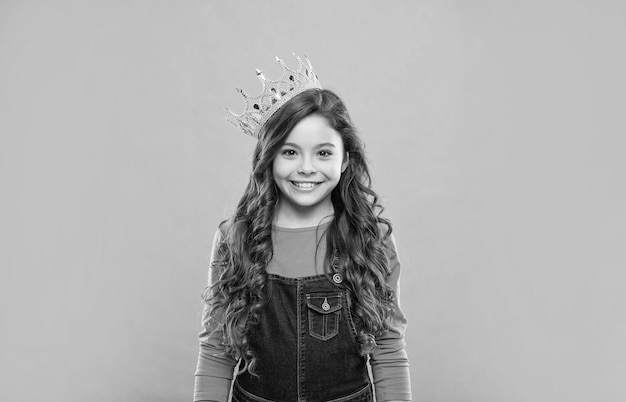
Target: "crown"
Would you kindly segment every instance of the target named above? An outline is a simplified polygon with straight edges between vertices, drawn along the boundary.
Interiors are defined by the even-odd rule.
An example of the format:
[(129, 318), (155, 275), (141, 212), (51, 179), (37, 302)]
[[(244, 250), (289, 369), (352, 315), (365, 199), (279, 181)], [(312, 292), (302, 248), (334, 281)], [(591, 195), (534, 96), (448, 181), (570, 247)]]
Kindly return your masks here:
[(298, 63), (297, 71), (287, 67), (283, 60), (276, 56), (276, 60), (283, 70), (281, 77), (276, 80), (268, 80), (260, 70), (256, 69), (256, 74), (263, 86), (261, 93), (257, 96), (251, 96), (240, 89), (236, 89), (245, 99), (245, 109), (241, 114), (237, 114), (226, 108), (227, 115), (226, 119), (239, 128), (246, 134), (258, 139), (260, 135), (260, 131), (263, 126), (270, 118), (275, 113), (287, 102), (299, 93), (312, 88), (321, 88), (318, 78), (308, 58), (304, 57), (306, 63), (294, 53), (293, 55)]

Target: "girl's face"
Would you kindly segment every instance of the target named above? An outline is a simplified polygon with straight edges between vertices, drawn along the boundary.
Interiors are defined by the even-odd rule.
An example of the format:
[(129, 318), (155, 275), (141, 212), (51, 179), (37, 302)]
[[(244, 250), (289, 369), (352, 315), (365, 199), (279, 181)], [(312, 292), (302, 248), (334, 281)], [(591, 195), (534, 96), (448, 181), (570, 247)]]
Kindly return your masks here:
[(348, 160), (340, 134), (330, 126), (325, 118), (319, 115), (313, 114), (301, 120), (292, 130), (279, 150), (273, 162), (273, 178), (281, 193), (278, 210), (283, 216), (320, 219), (332, 213), (331, 191), (338, 185), (342, 173), (348, 165)]

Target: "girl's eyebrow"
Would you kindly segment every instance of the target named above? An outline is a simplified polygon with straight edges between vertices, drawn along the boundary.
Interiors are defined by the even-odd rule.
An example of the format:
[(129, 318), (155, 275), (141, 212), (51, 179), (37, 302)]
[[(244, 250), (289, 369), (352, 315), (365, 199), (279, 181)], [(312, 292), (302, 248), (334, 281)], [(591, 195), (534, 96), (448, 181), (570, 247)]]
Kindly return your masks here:
[[(324, 143), (321, 143), (316, 145), (315, 148), (330, 147), (336, 148), (336, 145), (332, 143), (328, 142)], [(291, 143), (284, 143), (283, 146), (288, 146), (296, 148), (300, 148), (297, 144)]]
[(317, 145), (316, 147), (318, 148), (325, 147), (331, 147), (335, 148), (336, 147), (335, 144), (327, 142), (326, 143), (322, 143)]

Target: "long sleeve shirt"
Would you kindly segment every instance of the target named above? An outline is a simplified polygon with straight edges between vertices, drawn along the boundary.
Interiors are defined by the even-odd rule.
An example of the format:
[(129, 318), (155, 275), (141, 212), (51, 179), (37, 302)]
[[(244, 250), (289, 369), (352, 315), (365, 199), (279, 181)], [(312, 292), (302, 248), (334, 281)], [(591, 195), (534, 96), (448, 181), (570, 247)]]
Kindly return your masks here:
[[(395, 290), (394, 313), (390, 321), (391, 327), (385, 334), (376, 339), (377, 346), (370, 355), (372, 375), (377, 401), (411, 400), (409, 365), (405, 349), (404, 333), (406, 326), (406, 318), (401, 309), (399, 281), (400, 275), (400, 262), (393, 237), (387, 239), (391, 251), (390, 260), (391, 273), (387, 279), (389, 285)], [(198, 362), (195, 377), (194, 401), (228, 401), (235, 368), (238, 361), (225, 354), (222, 342), (222, 334), (215, 319), (210, 316), (210, 306), (205, 305), (203, 313), (202, 330), (199, 335), (200, 344)], [(273, 256), (267, 267), (268, 273), (289, 277), (302, 277), (322, 274), (325, 251), (325, 241), (318, 241), (328, 225), (323, 224), (316, 228), (288, 228), (274, 227), (272, 235), (273, 249)], [(224, 236), (221, 229), (216, 233), (211, 254), (211, 263), (217, 258), (217, 246)], [(214, 284), (221, 274), (213, 268), (209, 268), (209, 284)]]

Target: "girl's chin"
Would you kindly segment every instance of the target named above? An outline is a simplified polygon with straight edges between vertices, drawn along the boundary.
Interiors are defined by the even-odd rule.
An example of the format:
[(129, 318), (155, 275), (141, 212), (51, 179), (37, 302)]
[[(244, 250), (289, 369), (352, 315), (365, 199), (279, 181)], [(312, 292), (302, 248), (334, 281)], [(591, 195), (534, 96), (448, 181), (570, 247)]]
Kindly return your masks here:
[(281, 198), (283, 199), (283, 203), (288, 205), (292, 208), (305, 212), (304, 209), (310, 208), (312, 209), (323, 208), (324, 205), (328, 204), (329, 207), (332, 208), (332, 204), (330, 199), (330, 195), (328, 195), (321, 197), (316, 196), (314, 193), (299, 192), (297, 193), (293, 192), (289, 194), (281, 194)]

